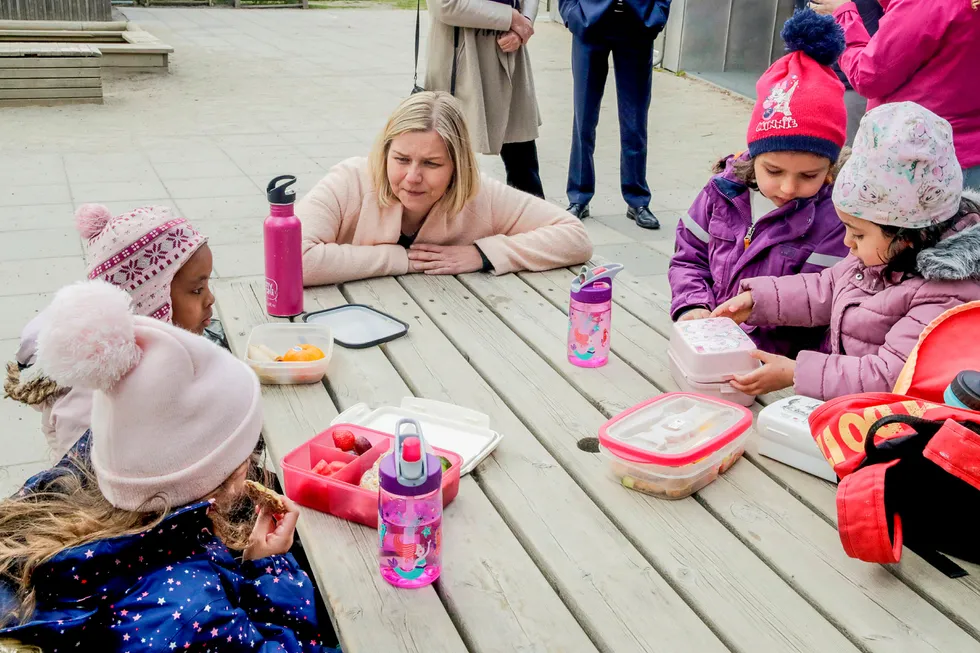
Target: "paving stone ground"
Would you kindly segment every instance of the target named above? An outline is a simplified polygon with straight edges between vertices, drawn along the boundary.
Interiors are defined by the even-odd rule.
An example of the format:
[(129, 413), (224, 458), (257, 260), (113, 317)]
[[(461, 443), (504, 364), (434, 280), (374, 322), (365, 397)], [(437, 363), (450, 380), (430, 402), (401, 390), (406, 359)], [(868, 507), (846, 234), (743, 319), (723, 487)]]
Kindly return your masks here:
[[(412, 87), (414, 12), (393, 9), (257, 10), (156, 8), (125, 10), (127, 17), (175, 48), (170, 75), (106, 75), (104, 106), (0, 108), (0, 355), (12, 359), (21, 327), (44, 306), (56, 289), (83, 276), (82, 247), (72, 224), (73, 207), (86, 202), (100, 202), (119, 212), (147, 203), (170, 204), (211, 238), (217, 277), (255, 276), (262, 273), (261, 224), (267, 212), (262, 190), (271, 176), (286, 173), (299, 175), (301, 192), (310, 188), (336, 161), (366, 153), (390, 111)], [(747, 101), (695, 80), (656, 73), (651, 111), (648, 172), (653, 195), (652, 207), (663, 223), (662, 231), (643, 231), (627, 220), (618, 182), (619, 152), (617, 112), (612, 75), (603, 104), (596, 155), (598, 187), (588, 224), (598, 252), (620, 262), (658, 287), (667, 288), (663, 258), (649, 256), (653, 250), (669, 252), (677, 220), (706, 181), (713, 160), (742, 148), (751, 107)], [(572, 110), (569, 33), (558, 24), (539, 19), (530, 47), (543, 123), (538, 144), (544, 185), (549, 199), (564, 205)], [(0, 403), (0, 495), (16, 488), (25, 477), (48, 464), (36, 413), (8, 399)], [(483, 170), (503, 178), (503, 167), (496, 157), (483, 157)]]

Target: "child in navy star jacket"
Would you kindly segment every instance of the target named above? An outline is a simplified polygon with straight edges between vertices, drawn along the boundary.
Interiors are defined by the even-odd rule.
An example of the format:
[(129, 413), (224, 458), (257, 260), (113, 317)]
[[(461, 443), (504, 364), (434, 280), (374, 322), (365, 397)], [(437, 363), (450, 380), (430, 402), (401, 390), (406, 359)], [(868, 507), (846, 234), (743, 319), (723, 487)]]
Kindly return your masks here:
[[(37, 354), (47, 374), (61, 385), (93, 388), (91, 452), (86, 462), (69, 466), (41, 488), (0, 502), (0, 578), (18, 591), (0, 616), (0, 638), (40, 647), (45, 651), (210, 651), (313, 652), (334, 651), (322, 644), (312, 582), (289, 552), (299, 511), (287, 500), (283, 515), (261, 508), (256, 519), (242, 521), (241, 501), (250, 458), (262, 425), (259, 382), (245, 364), (207, 340), (166, 323), (130, 313), (130, 296), (109, 284), (93, 280), (62, 289), (49, 309), (52, 315), (40, 334)], [(241, 561), (231, 551), (244, 551)]]

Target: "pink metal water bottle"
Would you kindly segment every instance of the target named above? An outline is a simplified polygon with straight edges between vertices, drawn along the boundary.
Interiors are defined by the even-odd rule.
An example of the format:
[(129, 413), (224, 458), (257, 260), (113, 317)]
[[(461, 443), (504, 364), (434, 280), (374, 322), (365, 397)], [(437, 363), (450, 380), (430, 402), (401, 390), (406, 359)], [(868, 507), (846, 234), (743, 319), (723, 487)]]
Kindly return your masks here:
[(624, 268), (621, 264), (611, 264), (590, 269), (584, 266), (578, 277), (572, 281), (569, 309), (569, 322), (567, 344), (567, 359), (573, 364), (580, 367), (594, 368), (606, 364), (610, 350), (611, 332), (612, 283), (614, 276)]
[(288, 187), (296, 183), (296, 176), (284, 175), (271, 180), (267, 187), (267, 196), (270, 203), (270, 214), (264, 222), (264, 240), (267, 310), (269, 316), (282, 317), (291, 317), (303, 313), (302, 225), (294, 213), (295, 191)]

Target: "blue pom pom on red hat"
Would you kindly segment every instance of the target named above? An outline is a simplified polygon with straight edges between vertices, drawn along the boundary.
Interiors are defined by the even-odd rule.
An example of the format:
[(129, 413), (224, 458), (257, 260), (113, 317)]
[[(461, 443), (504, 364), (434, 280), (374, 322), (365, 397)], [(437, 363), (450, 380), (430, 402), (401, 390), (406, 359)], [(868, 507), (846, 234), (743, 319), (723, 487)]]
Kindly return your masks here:
[(800, 51), (822, 65), (830, 66), (834, 64), (843, 52), (846, 45), (843, 30), (831, 16), (822, 16), (810, 9), (797, 10), (784, 25), (781, 34), (787, 52)]

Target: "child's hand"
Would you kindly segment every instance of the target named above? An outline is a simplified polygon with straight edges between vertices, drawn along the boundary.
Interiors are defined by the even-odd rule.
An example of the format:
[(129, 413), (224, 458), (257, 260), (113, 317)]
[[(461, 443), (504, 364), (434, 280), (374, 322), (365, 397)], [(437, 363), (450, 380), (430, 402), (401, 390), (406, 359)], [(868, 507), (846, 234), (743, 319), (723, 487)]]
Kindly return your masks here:
[(763, 366), (753, 372), (743, 375), (736, 375), (730, 384), (735, 389), (752, 396), (756, 396), (793, 386), (795, 374), (795, 362), (787, 357), (770, 354), (756, 349), (750, 354), (755, 358), (763, 362)]
[(704, 319), (710, 317), (711, 313), (707, 309), (701, 308), (693, 308), (683, 313), (677, 320), (678, 322), (696, 320)]
[(267, 507), (262, 507), (255, 525), (249, 537), (249, 542), (243, 553), (243, 560), (255, 560), (274, 555), (283, 555), (289, 552), (293, 544), (295, 529), (299, 514), (298, 509), (294, 503), (286, 497), (282, 497), (287, 509), (286, 514), (274, 516)]
[(711, 313), (710, 317), (729, 317), (739, 324), (744, 323), (751, 314), (754, 305), (754, 301), (750, 291), (746, 291), (737, 295), (719, 306)]

